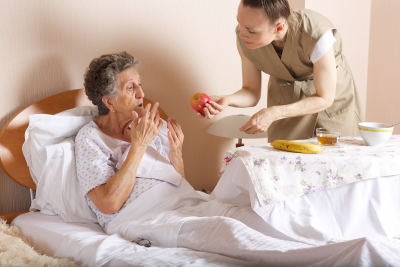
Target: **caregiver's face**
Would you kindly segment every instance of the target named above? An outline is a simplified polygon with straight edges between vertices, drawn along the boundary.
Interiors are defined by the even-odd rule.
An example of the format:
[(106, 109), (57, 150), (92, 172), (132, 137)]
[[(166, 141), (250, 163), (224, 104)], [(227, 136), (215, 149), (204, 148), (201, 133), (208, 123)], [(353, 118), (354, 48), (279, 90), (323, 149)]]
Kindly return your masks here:
[(141, 87), (140, 76), (137, 71), (133, 68), (129, 68), (123, 72), (118, 75), (118, 88), (119, 94), (114, 100), (115, 109), (117, 113), (122, 114), (128, 117), (132, 117), (132, 111), (136, 111), (141, 118), (143, 114), (143, 103), (144, 93)]
[(268, 19), (263, 9), (259, 8), (252, 8), (245, 6), (240, 2), (238, 9), (237, 19), (239, 23), (239, 27), (240, 31), (239, 38), (243, 39), (249, 49), (254, 49), (262, 47), (269, 44), (274, 40), (275, 36), (275, 29)]

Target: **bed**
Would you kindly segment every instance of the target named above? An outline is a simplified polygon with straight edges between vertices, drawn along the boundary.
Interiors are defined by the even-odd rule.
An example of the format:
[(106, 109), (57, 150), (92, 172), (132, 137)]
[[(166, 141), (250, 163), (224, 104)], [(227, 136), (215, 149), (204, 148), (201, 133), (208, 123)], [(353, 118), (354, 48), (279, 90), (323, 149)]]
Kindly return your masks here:
[[(355, 235), (351, 238), (314, 244), (310, 242), (294, 242), (261, 234), (229, 219), (226, 225), (220, 224), (221, 218), (212, 218), (210, 231), (194, 232), (191, 237), (194, 243), (200, 243), (203, 249), (196, 250), (177, 247), (141, 246), (116, 234), (106, 234), (97, 223), (88, 221), (76, 222), (66, 222), (65, 217), (23, 210), (0, 215), (0, 217), (13, 225), (20, 227), (24, 235), (32, 237), (33, 241), (49, 256), (72, 259), (78, 264), (84, 266), (295, 266), (400, 266), (400, 240), (396, 238), (378, 238)], [(199, 192), (203, 198), (216, 199), (242, 206), (248, 206), (259, 210), (259, 214), (265, 217), (272, 216), (281, 220), (290, 218), (292, 225), (301, 225), (308, 214), (306, 210), (294, 211), (306, 203), (316, 202), (320, 199), (334, 199), (346, 197), (350, 192), (362, 192), (367, 189), (376, 192), (376, 197), (372, 200), (383, 200), (382, 196), (392, 188), (390, 195), (400, 190), (392, 185), (398, 185), (400, 176), (383, 177), (349, 186), (316, 193), (312, 195), (296, 198), (260, 208), (255, 199), (253, 190), (245, 171), (238, 162), (229, 167), (225, 172), (213, 193), (209, 195)], [(76, 107), (92, 105), (85, 96), (83, 88), (58, 94), (36, 102), (20, 112), (7, 123), (0, 134), (0, 164), (5, 173), (13, 180), (31, 190), (31, 198), (34, 199), (37, 186), (32, 177), (21, 148), (25, 140), (25, 132), (29, 123), (29, 114), (55, 114)], [(397, 212), (393, 216), (394, 225), (400, 225)], [(353, 230), (359, 226), (360, 221), (355, 221), (355, 226), (348, 229)], [(167, 115), (160, 109), (161, 118), (166, 119)], [(313, 233), (305, 231), (301, 235), (306, 237)], [(355, 211), (354, 207), (347, 210), (348, 215)], [(227, 233), (235, 238), (226, 241)], [(271, 225), (277, 222), (270, 220)], [(372, 190), (378, 186), (380, 190)], [(283, 227), (280, 232), (286, 232)], [(288, 214), (281, 214), (286, 210)]]

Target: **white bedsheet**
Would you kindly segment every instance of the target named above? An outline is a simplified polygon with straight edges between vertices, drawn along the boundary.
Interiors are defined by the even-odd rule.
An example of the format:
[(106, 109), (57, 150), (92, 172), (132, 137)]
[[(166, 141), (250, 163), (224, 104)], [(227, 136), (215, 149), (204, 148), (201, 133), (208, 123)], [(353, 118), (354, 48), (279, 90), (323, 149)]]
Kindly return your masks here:
[(128, 241), (122, 238), (118, 235), (109, 235), (105, 234), (100, 225), (91, 223), (66, 223), (60, 217), (47, 215), (37, 212), (31, 212), (18, 216), (11, 224), (20, 227), (24, 235), (32, 237), (32, 241), (47, 255), (57, 257), (65, 257), (73, 259), (78, 264), (84, 266), (251, 266), (250, 264), (239, 260), (216, 254), (196, 251), (184, 248), (167, 248), (153, 247), (147, 248)]
[[(193, 225), (186, 224), (186, 233), (193, 232), (189, 237), (181, 237), (202, 249), (210, 249), (212, 253), (202, 252), (184, 248), (165, 248), (155, 247), (145, 248), (123, 239), (118, 235), (106, 235), (99, 225), (90, 223), (66, 223), (59, 217), (46, 215), (36, 212), (32, 212), (18, 216), (13, 222), (13, 225), (20, 227), (24, 235), (32, 237), (33, 241), (49, 256), (73, 258), (78, 264), (85, 266), (398, 266), (400, 262), (400, 240), (393, 239), (387, 240), (375, 240), (363, 238), (345, 242), (317, 247), (260, 235), (257, 231), (249, 230), (245, 225), (231, 219), (227, 218), (227, 224), (220, 224), (221, 217), (211, 217), (213, 222), (208, 221), (203, 225), (197, 225), (195, 231), (188, 231)], [(235, 258), (235, 251), (248, 250), (249, 252), (245, 254), (241, 252), (246, 261)], [(256, 260), (262, 258), (263, 262)]]

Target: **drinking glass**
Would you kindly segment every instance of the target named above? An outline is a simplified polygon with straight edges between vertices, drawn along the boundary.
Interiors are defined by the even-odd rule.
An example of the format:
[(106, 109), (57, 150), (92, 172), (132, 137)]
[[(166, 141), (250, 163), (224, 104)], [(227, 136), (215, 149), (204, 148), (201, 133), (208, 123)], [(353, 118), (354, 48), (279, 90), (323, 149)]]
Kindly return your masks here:
[(341, 133), (340, 129), (330, 128), (317, 128), (316, 130), (316, 134), (319, 144), (324, 145), (335, 145), (338, 143)]

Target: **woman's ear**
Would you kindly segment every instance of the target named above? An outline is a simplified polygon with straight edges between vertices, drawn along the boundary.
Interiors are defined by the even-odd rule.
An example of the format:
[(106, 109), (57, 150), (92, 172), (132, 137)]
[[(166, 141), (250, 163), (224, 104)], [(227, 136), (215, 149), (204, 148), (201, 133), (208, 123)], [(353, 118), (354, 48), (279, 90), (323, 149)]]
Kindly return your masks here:
[(102, 99), (102, 101), (105, 105), (111, 112), (115, 112), (115, 108), (114, 106), (113, 99), (109, 98), (105, 96), (103, 96)]
[(275, 30), (276, 28), (276, 34), (280, 34), (284, 32), (286, 26), (286, 22), (287, 21), (281, 20), (277, 22), (276, 26)]

